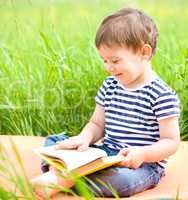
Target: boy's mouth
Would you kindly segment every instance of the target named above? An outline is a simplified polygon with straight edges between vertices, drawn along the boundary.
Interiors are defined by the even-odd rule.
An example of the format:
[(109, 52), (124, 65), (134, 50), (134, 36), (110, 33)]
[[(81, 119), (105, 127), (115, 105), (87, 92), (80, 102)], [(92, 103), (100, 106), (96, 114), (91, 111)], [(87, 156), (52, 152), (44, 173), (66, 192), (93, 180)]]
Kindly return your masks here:
[(122, 75), (122, 73), (121, 73), (113, 75), (116, 77), (118, 77)]

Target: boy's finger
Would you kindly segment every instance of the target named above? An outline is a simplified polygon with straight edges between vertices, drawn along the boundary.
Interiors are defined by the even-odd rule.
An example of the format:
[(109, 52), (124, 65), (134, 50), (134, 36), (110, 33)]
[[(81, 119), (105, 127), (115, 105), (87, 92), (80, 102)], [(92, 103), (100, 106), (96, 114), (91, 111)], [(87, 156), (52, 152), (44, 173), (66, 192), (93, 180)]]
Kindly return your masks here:
[(77, 142), (71, 141), (67, 141), (63, 142), (65, 141), (62, 142), (58, 144), (56, 144), (58, 145), (54, 148), (58, 150), (59, 149), (77, 149), (79, 145), (80, 146), (81, 145)]
[(60, 148), (66, 145), (68, 139), (66, 139), (62, 141), (57, 141), (56, 144), (55, 148)]
[(118, 166), (130, 167), (131, 163), (131, 159), (132, 159), (131, 155), (128, 154), (125, 158), (124, 160), (119, 163), (118, 162)]
[(55, 147), (55, 149), (58, 149), (56, 150), (61, 149), (71, 149), (75, 148), (75, 144), (66, 143), (65, 141), (65, 143), (64, 142), (57, 144)]
[(79, 146), (78, 146), (77, 150), (80, 151), (84, 151), (88, 149), (88, 145), (84, 144), (83, 144)]
[(122, 155), (126, 156), (129, 152), (131, 150), (128, 148), (124, 148), (120, 150), (119, 154)]

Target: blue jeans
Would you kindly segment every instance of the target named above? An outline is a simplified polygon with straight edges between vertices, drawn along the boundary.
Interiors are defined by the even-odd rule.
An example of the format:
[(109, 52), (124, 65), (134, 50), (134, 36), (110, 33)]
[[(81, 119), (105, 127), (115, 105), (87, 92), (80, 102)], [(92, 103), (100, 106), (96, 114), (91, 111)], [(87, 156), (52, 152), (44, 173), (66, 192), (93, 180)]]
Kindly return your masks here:
[[(164, 174), (164, 169), (156, 163), (144, 163), (137, 169), (132, 169), (125, 167), (117, 167), (113, 166), (89, 175), (87, 177), (94, 185), (89, 182), (88, 183), (89, 188), (94, 192), (95, 196), (109, 197), (113, 197), (112, 187), (119, 197), (127, 197), (139, 192), (155, 187), (159, 182), (161, 178)], [(61, 134), (48, 136), (45, 142), (44, 146), (49, 146), (54, 144), (59, 141), (69, 138), (63, 133)], [(100, 146), (94, 145), (90, 145), (93, 147), (100, 148), (106, 151), (108, 155), (115, 155), (120, 151), (115, 151), (109, 148), (104, 144)], [(43, 161), (41, 166), (43, 173), (49, 170), (47, 163)]]

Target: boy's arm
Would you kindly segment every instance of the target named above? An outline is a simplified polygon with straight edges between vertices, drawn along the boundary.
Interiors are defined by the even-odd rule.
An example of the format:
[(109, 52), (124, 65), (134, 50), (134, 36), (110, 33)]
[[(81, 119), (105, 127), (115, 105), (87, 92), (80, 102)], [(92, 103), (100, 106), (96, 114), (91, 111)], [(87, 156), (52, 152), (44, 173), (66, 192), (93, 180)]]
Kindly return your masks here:
[(104, 133), (105, 118), (105, 114), (104, 107), (98, 104), (96, 104), (96, 106), (92, 116), (89, 121), (85, 126), (79, 135), (83, 138), (88, 141), (89, 144), (93, 144), (94, 143), (103, 137)]
[(158, 162), (166, 158), (176, 152), (180, 142), (180, 135), (179, 130), (178, 117), (169, 117), (171, 118), (164, 119), (159, 121), (160, 140), (155, 143), (154, 144), (142, 147), (135, 147), (125, 148), (120, 151), (120, 154), (124, 155), (125, 157), (124, 161), (121, 162), (117, 165), (121, 166), (124, 166), (137, 169), (144, 162), (148, 162), (146, 163), (153, 162)]
[(152, 145), (144, 147), (145, 155), (144, 154), (145, 160), (145, 162), (156, 162), (164, 159), (176, 152), (180, 142), (180, 135), (179, 128), (178, 117), (172, 117), (162, 120), (159, 121), (160, 140)]
[(98, 104), (97, 103), (93, 114), (89, 121), (85, 126), (79, 135), (78, 135), (62, 141), (56, 146), (56, 149), (76, 149), (80, 151), (86, 150), (90, 144), (92, 144), (99, 140), (99, 139), (103, 137), (104, 131), (105, 118), (104, 115), (104, 107)]

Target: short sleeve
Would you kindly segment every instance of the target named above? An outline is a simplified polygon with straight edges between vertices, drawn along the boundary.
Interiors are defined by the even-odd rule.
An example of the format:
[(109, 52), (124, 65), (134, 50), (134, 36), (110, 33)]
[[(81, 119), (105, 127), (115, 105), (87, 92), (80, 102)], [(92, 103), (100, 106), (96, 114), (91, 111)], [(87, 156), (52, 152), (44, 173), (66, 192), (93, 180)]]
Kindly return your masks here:
[(153, 110), (155, 114), (158, 121), (160, 121), (160, 120), (175, 116), (179, 117), (180, 113), (180, 104), (179, 99), (177, 95), (174, 91), (169, 91), (159, 95), (159, 96), (156, 100), (154, 106), (153, 105)]
[(112, 81), (112, 78), (111, 77), (107, 77), (103, 82), (103, 83), (99, 89), (95, 98), (96, 103), (101, 105), (104, 106), (105, 97), (107, 90), (109, 87)]

